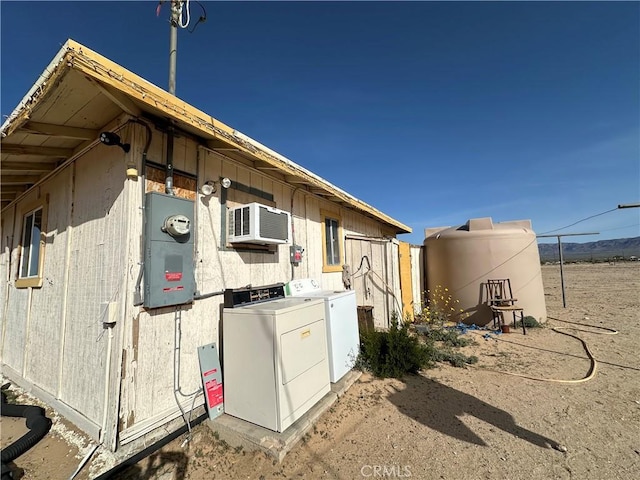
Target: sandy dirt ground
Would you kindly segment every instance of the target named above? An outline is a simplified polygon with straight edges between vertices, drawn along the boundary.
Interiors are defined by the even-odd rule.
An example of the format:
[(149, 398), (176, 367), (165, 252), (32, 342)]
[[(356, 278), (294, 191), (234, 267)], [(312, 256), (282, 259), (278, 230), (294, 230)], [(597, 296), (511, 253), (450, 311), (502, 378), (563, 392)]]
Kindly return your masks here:
[[(640, 354), (637, 347), (640, 336), (640, 262), (611, 264), (573, 264), (565, 266), (567, 308), (563, 308), (558, 265), (542, 267), (549, 321), (545, 327), (483, 338), (483, 332), (470, 332), (477, 342), (461, 351), (479, 356), (477, 365), (464, 369), (443, 365), (400, 380), (376, 379), (365, 373), (320, 419), (313, 430), (279, 464), (262, 453), (248, 452), (223, 443), (204, 423), (194, 428), (192, 441), (182, 448), (182, 436), (115, 478), (176, 480), (305, 478), (314, 479), (418, 478), (423, 479), (640, 479)], [(68, 479), (90, 447), (72, 427), (55, 417), (53, 433), (13, 463), (17, 479)], [(22, 420), (2, 418), (2, 446), (6, 445), (25, 432)], [(597, 361), (595, 375), (588, 380), (592, 364), (581, 341), (553, 330), (555, 326), (582, 339)], [(75, 478), (86, 479), (100, 466), (99, 454)], [(540, 381), (509, 374), (569, 382)]]

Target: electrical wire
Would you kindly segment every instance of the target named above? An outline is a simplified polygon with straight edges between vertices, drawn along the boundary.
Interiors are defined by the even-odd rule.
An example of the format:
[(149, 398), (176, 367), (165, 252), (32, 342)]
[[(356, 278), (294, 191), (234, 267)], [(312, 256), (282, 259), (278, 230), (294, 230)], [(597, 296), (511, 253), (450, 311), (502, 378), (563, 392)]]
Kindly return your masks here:
[(365, 256), (362, 256), (360, 264), (358, 268), (351, 276), (353, 278), (362, 268), (364, 260), (366, 259), (367, 261), (368, 270), (371, 270), (371, 265), (369, 259), (367, 255), (363, 255)]
[[(178, 17), (178, 24), (181, 28), (186, 29), (190, 22), (190, 0), (187, 0), (179, 2), (180, 13)], [(183, 21), (183, 15), (186, 9), (186, 21)]]
[(207, 15), (206, 10), (202, 4), (198, 1), (194, 0), (200, 7), (202, 9), (203, 13), (199, 18), (197, 22), (194, 25), (192, 29), (188, 30), (190, 34), (191, 33), (194, 33), (195, 30), (200, 23), (205, 23), (207, 19)]
[[(401, 305), (391, 286), (376, 272), (372, 268), (368, 256), (362, 256), (360, 264), (357, 270), (351, 275), (352, 280), (358, 272), (362, 269), (364, 260), (366, 259), (367, 263), (368, 270), (361, 275), (366, 279), (368, 274), (372, 273), (377, 276), (386, 288), (387, 293), (391, 294), (395, 301), (396, 305), (398, 308), (398, 314), (401, 315), (403, 310)], [(382, 290), (382, 288), (378, 287), (379, 288)]]
[[(173, 391), (174, 397), (188, 431), (188, 433), (183, 444), (183, 446), (191, 440), (191, 414), (195, 404), (195, 400), (198, 395), (203, 392), (203, 388), (199, 387), (193, 392), (189, 394), (184, 394), (181, 389), (180, 384), (180, 360), (181, 338), (181, 311), (180, 306), (176, 306), (174, 318), (175, 327), (174, 340), (174, 347), (173, 351), (174, 355), (174, 360), (173, 364), (174, 370), (174, 386)], [(178, 394), (186, 398), (193, 396), (191, 410), (190, 410), (188, 419), (178, 397)]]
[(538, 234), (539, 235), (543, 235), (551, 233), (571, 227), (577, 224), (596, 217), (609, 213), (618, 209), (618, 207), (612, 209), (584, 218), (566, 226)]

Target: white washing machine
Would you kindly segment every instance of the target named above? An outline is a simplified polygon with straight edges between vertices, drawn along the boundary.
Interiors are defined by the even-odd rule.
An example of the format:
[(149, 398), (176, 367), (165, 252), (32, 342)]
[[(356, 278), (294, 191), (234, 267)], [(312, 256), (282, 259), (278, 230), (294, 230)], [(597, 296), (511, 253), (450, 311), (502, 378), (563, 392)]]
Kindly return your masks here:
[(298, 419), (330, 391), (330, 386), (326, 339), (325, 313), (324, 304), (321, 299), (283, 298), (231, 308), (225, 308), (223, 312), (223, 372), (225, 412), (242, 419), (275, 431), (282, 432)]
[(285, 294), (291, 297), (300, 298), (320, 298), (324, 299), (328, 347), (330, 379), (331, 383), (336, 383), (348, 372), (352, 369), (359, 352), (360, 342), (357, 315), (357, 304), (354, 290), (339, 291), (327, 290), (321, 290), (319, 283), (312, 279), (300, 279), (291, 281), (285, 285)]

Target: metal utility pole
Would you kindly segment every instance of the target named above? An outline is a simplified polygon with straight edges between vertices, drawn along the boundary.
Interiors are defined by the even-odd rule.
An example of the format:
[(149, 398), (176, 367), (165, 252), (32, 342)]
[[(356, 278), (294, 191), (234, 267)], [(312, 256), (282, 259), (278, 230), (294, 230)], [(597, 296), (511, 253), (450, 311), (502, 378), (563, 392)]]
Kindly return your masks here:
[(563, 307), (566, 308), (565, 286), (564, 282), (563, 267), (563, 251), (562, 246), (561, 237), (566, 236), (592, 235), (596, 235), (600, 232), (592, 232), (590, 233), (576, 233), (568, 234), (546, 235), (537, 235), (538, 238), (551, 237), (557, 237), (559, 255), (561, 284), (562, 293)]
[[(175, 96), (176, 88), (177, 43), (177, 32), (183, 5), (183, 0), (172, 0), (171, 5), (169, 65), (169, 78), (168, 89), (170, 94)], [(172, 120), (168, 126), (167, 149), (166, 176), (165, 181), (165, 193), (174, 195), (173, 182), (173, 158), (174, 136), (174, 126)]]
[(170, 94), (175, 95), (176, 87), (176, 75), (177, 53), (177, 29), (180, 18), (183, 2), (180, 0), (173, 0), (171, 3), (170, 36), (169, 67), (169, 84), (168, 89)]

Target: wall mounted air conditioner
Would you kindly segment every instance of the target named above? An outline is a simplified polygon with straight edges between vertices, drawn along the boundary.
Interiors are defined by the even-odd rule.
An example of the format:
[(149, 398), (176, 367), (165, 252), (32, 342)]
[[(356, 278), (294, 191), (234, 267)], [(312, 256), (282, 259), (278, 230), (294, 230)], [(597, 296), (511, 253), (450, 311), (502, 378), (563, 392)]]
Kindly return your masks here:
[(243, 205), (230, 209), (229, 216), (229, 230), (227, 239), (229, 243), (283, 244), (290, 243), (291, 222), (290, 215), (288, 212), (254, 202), (249, 204)]

